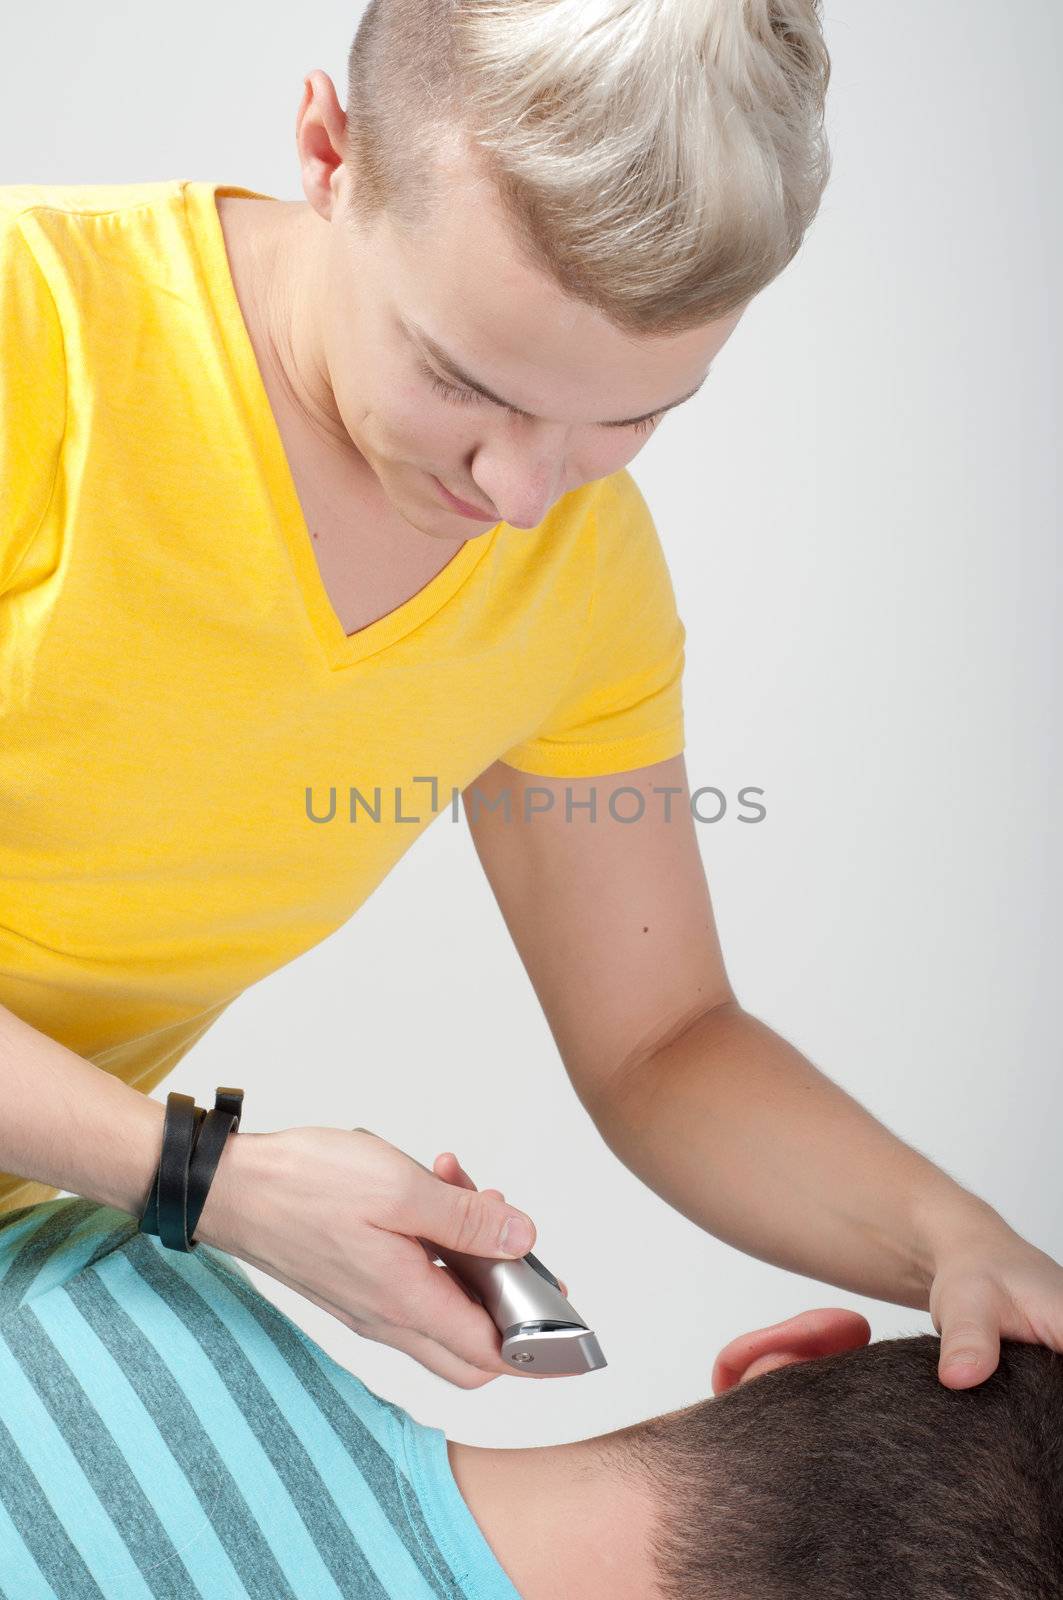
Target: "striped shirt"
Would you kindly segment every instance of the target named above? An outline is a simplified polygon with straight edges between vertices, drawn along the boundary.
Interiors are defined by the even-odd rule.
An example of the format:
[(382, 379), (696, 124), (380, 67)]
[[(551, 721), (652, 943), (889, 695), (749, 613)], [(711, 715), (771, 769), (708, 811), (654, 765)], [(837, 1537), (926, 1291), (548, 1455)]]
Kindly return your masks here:
[(457, 1488), (441, 1429), (425, 1427), (342, 1368), (258, 1290), (233, 1258), (203, 1243), (189, 1253), (168, 1250), (126, 1213), (76, 1197), (65, 1197), (0, 1215), (0, 1595), (5, 1600), (374, 1600), (521, 1600)]

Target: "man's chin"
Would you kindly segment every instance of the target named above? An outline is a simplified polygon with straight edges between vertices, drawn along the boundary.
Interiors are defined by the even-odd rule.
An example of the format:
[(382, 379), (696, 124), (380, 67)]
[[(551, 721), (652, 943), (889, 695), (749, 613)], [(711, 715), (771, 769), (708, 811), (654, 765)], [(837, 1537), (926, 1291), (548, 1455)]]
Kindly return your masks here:
[(409, 479), (403, 479), (401, 496), (393, 493), (386, 480), (381, 478), (382, 487), (391, 504), (410, 526), (424, 534), (443, 543), (459, 545), (490, 530), (491, 524), (485, 519), (480, 524), (474, 519), (462, 517), (441, 501), (434, 480), (435, 475), (427, 469), (418, 469), (419, 482), (415, 490), (409, 488)]

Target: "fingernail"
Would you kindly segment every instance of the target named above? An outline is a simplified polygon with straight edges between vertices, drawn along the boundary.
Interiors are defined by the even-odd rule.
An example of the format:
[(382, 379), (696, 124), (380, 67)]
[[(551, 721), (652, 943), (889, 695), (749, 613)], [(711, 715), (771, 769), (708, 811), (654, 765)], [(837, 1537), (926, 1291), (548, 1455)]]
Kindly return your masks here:
[(532, 1229), (523, 1218), (512, 1216), (504, 1224), (499, 1241), (499, 1247), (501, 1251), (514, 1257), (521, 1257), (529, 1252), (532, 1241)]

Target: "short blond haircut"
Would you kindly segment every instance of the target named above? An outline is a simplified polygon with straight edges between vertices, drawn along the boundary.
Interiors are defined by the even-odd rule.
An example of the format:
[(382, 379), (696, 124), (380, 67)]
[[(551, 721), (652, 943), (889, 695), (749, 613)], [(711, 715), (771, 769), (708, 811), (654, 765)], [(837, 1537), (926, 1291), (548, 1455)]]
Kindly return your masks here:
[(831, 64), (820, 26), (820, 0), (370, 0), (348, 55), (347, 161), (355, 180), (352, 221), (370, 220), (385, 208), (398, 225), (414, 229), (428, 217), (438, 193), (437, 159), (457, 131), (483, 161), (527, 259), (572, 297), (594, 307), (623, 331), (642, 336), (678, 334), (736, 311), (778, 276), (796, 253), (818, 209), (831, 170), (823, 116)]

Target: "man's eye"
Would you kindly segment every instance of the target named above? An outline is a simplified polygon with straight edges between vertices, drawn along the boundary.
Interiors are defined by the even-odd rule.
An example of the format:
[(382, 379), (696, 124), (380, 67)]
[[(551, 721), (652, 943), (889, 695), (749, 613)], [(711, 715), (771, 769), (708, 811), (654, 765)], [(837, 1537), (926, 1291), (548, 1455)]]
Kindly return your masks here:
[[(434, 390), (447, 400), (454, 403), (463, 404), (474, 403), (484, 398), (475, 392), (452, 384), (444, 380), (426, 363), (421, 363), (421, 370), (424, 376), (428, 378)], [(662, 412), (636, 423), (628, 425), (637, 433), (647, 432), (659, 422)], [(510, 416), (523, 414), (510, 408), (505, 408)]]
[[(445, 399), (453, 403), (464, 404), (482, 402), (485, 398), (474, 391), (452, 384), (440, 378), (432, 368), (425, 363), (421, 363), (421, 371), (431, 384), (432, 388)], [(518, 416), (523, 414), (511, 408), (503, 407), (507, 414)]]
[(431, 382), (433, 389), (447, 399), (459, 403), (465, 404), (474, 402), (482, 398), (474, 392), (451, 384), (438, 377), (431, 368), (425, 367), (424, 372)]

